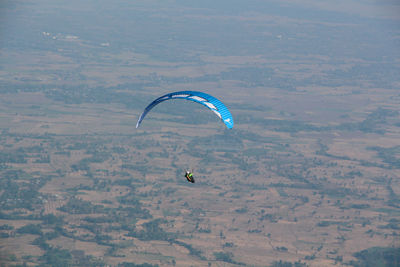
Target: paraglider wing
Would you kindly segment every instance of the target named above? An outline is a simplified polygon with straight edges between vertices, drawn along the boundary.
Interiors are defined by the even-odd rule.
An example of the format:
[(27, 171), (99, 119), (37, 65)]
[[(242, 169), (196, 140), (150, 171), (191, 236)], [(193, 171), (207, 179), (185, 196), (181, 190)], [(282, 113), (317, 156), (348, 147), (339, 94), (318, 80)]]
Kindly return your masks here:
[(146, 115), (153, 107), (162, 102), (167, 100), (176, 99), (181, 99), (193, 101), (201, 104), (205, 106), (214, 112), (225, 124), (230, 130), (234, 125), (233, 118), (230, 112), (223, 103), (216, 98), (212, 96), (205, 93), (194, 91), (178, 91), (180, 92), (175, 92), (164, 95), (156, 99), (145, 108), (143, 112), (140, 116), (136, 125), (136, 128), (138, 128)]

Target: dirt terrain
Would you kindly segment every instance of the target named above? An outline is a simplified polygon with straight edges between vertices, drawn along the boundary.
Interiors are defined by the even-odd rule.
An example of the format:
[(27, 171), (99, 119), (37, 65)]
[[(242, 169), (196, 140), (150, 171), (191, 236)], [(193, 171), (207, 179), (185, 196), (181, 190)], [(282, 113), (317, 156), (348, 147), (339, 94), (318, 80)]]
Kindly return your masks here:
[[(347, 1), (337, 6), (317, 1), (251, 1), (255, 5), (245, 5), (240, 1), (138, 1), (96, 2), (39, 0), (35, 1), (8, 1), (0, 7), (1, 20), (0, 81), (0, 266), (286, 266), (391, 266), (400, 262), (400, 115), (399, 74), (400, 64), (398, 19), (375, 9), (371, 1)], [(179, 100), (162, 103), (149, 113), (139, 129), (134, 128), (138, 117), (148, 103), (162, 94), (180, 90), (204, 91), (223, 101), (230, 110), (235, 120), (235, 127), (228, 131), (216, 115), (197, 103)], [(188, 183), (183, 176), (186, 169), (193, 169), (196, 184)], [(395, 10), (399, 6), (389, 2), (378, 6)]]
[[(50, 100), (40, 93), (3, 94), (2, 99), (3, 115), (1, 121), (3, 131), (1, 142), (3, 155), (15, 153), (24, 159), (5, 162), (1, 172), (16, 186), (36, 191), (34, 196), (10, 195), (2, 211), (1, 225), (11, 226), (1, 231), (6, 239), (2, 238), (2, 254), (12, 255), (17, 262), (34, 263), (41, 259), (45, 250), (36, 239), (50, 233), (55, 234), (45, 242), (52, 247), (69, 251), (75, 260), (86, 256), (114, 265), (125, 262), (186, 266), (210, 264), (218, 266), (239, 264), (263, 266), (278, 260), (304, 263), (310, 266), (326, 266), (354, 261), (354, 253), (373, 247), (389, 247), (398, 245), (398, 174), (397, 170), (399, 127), (379, 123), (377, 130), (384, 129), (386, 134), (340, 129), (340, 119), (331, 123), (318, 122), (311, 126), (298, 125), (285, 117), (295, 116), (278, 113), (275, 109), (281, 99), (289, 99), (272, 91), (264, 96), (265, 100), (272, 99), (271, 110), (252, 108), (241, 108), (239, 104), (232, 103), (232, 113), (237, 116), (234, 130), (225, 130), (223, 124), (197, 104), (183, 104), (183, 115), (176, 112), (172, 115), (156, 111), (148, 117), (139, 130), (134, 128), (139, 109), (129, 110), (118, 105), (102, 104), (64, 104)], [(196, 121), (197, 116), (205, 116), (209, 123), (188, 125), (179, 122), (185, 115)], [(183, 177), (184, 168), (194, 168), (196, 184), (188, 184)], [(321, 107), (309, 105), (299, 116), (303, 119)], [(39, 225), (40, 229), (35, 235), (21, 230), (26, 225)], [(61, 219), (59, 223), (43, 223), (49, 214)], [(356, 124), (364, 118), (351, 112), (351, 120)], [(384, 108), (372, 110), (372, 115), (394, 107), (389, 104)], [(305, 127), (298, 130), (282, 130), (275, 127)], [(165, 103), (166, 108), (178, 108), (180, 103)], [(305, 98), (313, 91), (300, 93), (296, 99)], [(387, 156), (378, 149), (396, 150)], [(361, 107), (353, 107), (361, 114), (369, 114)], [(256, 97), (253, 106), (261, 105), (260, 97)], [(30, 204), (20, 203), (26, 197), (31, 197)], [(139, 208), (132, 213), (123, 208)], [(34, 98), (35, 106), (27, 105)], [(196, 114), (190, 114), (189, 109), (194, 109)]]

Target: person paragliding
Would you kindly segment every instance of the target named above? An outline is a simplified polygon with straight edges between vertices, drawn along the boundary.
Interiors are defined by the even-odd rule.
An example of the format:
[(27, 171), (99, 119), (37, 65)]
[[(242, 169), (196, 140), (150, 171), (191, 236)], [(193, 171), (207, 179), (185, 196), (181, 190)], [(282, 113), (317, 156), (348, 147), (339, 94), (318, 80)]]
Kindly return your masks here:
[(185, 177), (189, 182), (194, 183), (195, 183), (194, 176), (193, 178), (193, 173), (189, 171), (186, 171), (185, 176)]
[[(200, 104), (206, 107), (217, 115), (225, 125), (228, 129), (232, 129), (234, 125), (234, 121), (232, 116), (229, 110), (221, 101), (214, 97), (208, 94), (202, 92), (192, 91), (179, 91), (166, 94), (157, 98), (150, 103), (144, 110), (141, 114), (136, 124), (136, 128), (140, 128), (139, 127), (146, 116), (155, 106), (165, 101), (177, 99), (187, 100), (195, 102)], [(190, 183), (195, 183), (193, 172), (187, 171), (186, 170), (185, 177)]]

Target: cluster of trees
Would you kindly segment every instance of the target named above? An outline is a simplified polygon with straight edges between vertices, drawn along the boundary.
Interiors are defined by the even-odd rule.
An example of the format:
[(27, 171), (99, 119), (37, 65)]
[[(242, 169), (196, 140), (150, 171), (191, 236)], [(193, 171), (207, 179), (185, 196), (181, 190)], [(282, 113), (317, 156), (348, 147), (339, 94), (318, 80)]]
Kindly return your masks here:
[(372, 150), (377, 152), (379, 158), (380, 157), (384, 163), (386, 163), (389, 168), (394, 169), (400, 169), (400, 156), (399, 158), (400, 152), (400, 146), (395, 146), (393, 147), (386, 148), (382, 147), (369, 147), (368, 149)]
[(169, 233), (163, 230), (160, 226), (160, 224), (166, 223), (166, 220), (160, 219), (156, 219), (154, 220), (153, 220), (143, 224), (144, 229), (140, 231), (130, 231), (129, 235), (145, 241), (154, 240), (160, 240), (172, 242), (177, 236), (177, 235), (173, 233)]
[(399, 266), (400, 260), (400, 248), (392, 247), (372, 247), (372, 248), (360, 251), (354, 254), (358, 261), (351, 261), (351, 265), (355, 267), (359, 267), (392, 266)]
[(91, 202), (82, 200), (82, 199), (75, 197), (73, 197), (69, 199), (69, 200), (65, 205), (59, 208), (59, 210), (70, 214), (91, 214), (95, 213), (97, 214), (106, 212), (106, 210), (103, 205), (93, 205)]
[(19, 209), (25, 209), (30, 211), (34, 211), (38, 206), (42, 205), (45, 196), (38, 191), (47, 181), (54, 177), (50, 175), (43, 175), (39, 177), (33, 177), (29, 174), (21, 170), (13, 170), (12, 169), (1, 172), (2, 178), (0, 181), (0, 187), (2, 191), (0, 195), (0, 204), (1, 208), (0, 213), (7, 210), (16, 212)]

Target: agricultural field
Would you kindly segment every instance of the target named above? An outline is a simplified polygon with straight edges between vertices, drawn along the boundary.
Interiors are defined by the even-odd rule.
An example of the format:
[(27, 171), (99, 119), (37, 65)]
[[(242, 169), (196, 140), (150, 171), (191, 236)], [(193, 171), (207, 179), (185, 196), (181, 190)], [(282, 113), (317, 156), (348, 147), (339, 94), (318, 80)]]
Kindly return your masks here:
[[(354, 253), (373, 247), (394, 247), (398, 246), (399, 208), (398, 176), (399, 160), (399, 126), (398, 111), (394, 106), (378, 107), (369, 112), (360, 106), (346, 112), (352, 117), (339, 113), (333, 123), (306, 123), (292, 115), (256, 104), (245, 106), (232, 102), (231, 109), (237, 122), (234, 129), (227, 131), (214, 115), (195, 103), (167, 102), (147, 118), (140, 129), (134, 129), (140, 108), (130, 109), (120, 105), (92, 103), (68, 104), (51, 100), (41, 92), (2, 94), (1, 143), (1, 218), (2, 254), (7, 262), (24, 263), (51, 262), (53, 253), (60, 253), (58, 260), (73, 261), (82, 264), (116, 264), (130, 262), (164, 265), (244, 264), (256, 266), (282, 259), (317, 266), (356, 261)], [(195, 169), (196, 183), (190, 185), (182, 175), (187, 168)], [(266, 98), (275, 99), (278, 107), (279, 97), (272, 92)], [(305, 110), (301, 116), (312, 116), (312, 111)], [(163, 110), (180, 110), (171, 114)], [(191, 125), (190, 120), (203, 122)]]
[[(218, 6), (212, 8), (178, 2), (173, 7), (165, 6), (154, 12), (155, 2), (126, 4), (126, 10), (136, 14), (134, 22), (119, 23), (124, 17), (109, 21), (110, 25), (91, 23), (79, 28), (88, 20), (102, 21), (90, 12), (90, 4), (81, 4), (79, 11), (68, 5), (78, 19), (66, 27), (69, 18), (50, 13), (58, 4), (43, 0), (48, 9), (40, 9), (40, 5), (28, 4), (33, 15), (24, 14), (22, 3), (6, 7), (23, 24), (31, 16), (36, 18), (25, 33), (31, 42), (24, 42), (7, 28), (3, 36), (14, 36), (2, 42), (0, 72), (0, 266), (346, 266), (396, 266), (400, 260), (400, 137), (399, 50), (393, 50), (392, 58), (387, 58), (388, 45), (370, 36), (365, 28), (353, 37), (353, 30), (375, 21), (368, 17), (354, 20), (342, 14), (345, 22), (323, 20), (320, 16), (303, 18), (292, 15), (276, 17), (263, 10), (242, 12), (234, 9), (222, 12)], [(235, 120), (235, 127), (229, 131), (213, 113), (200, 105), (179, 100), (165, 102), (152, 110), (139, 129), (134, 128), (140, 113), (150, 101), (165, 93), (179, 90), (194, 90), (207, 92), (222, 100), (228, 106)], [(188, 183), (183, 175), (186, 169), (193, 169), (196, 183)], [(362, 43), (355, 51), (342, 44), (342, 37), (351, 45)], [(122, 38), (130, 28), (136, 35)], [(98, 36), (93, 33), (97, 27), (103, 27)], [(371, 27), (371, 31), (377, 35), (380, 29)], [(335, 9), (328, 6), (328, 16)]]

